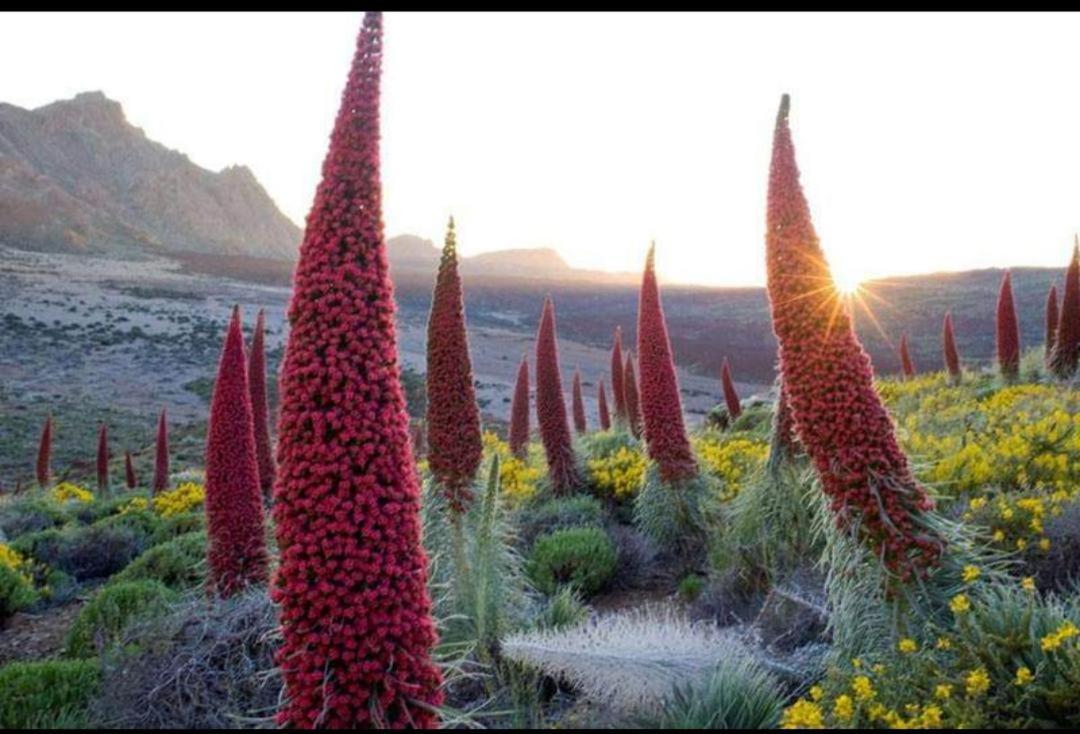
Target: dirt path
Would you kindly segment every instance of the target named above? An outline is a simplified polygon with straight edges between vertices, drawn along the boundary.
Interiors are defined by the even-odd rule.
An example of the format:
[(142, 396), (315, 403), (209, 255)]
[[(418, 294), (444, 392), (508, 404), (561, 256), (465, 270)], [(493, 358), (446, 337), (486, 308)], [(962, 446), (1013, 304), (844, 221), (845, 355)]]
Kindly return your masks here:
[(10, 662), (36, 660), (56, 657), (62, 652), (66, 635), (86, 600), (76, 599), (66, 604), (50, 608), (36, 614), (18, 613), (12, 616), (0, 631), (0, 665)]

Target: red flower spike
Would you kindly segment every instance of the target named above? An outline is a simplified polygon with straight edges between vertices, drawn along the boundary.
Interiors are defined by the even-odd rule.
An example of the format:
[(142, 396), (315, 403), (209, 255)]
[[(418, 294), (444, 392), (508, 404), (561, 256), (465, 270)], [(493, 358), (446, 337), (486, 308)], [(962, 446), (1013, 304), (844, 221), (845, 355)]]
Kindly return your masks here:
[(560, 495), (568, 493), (580, 484), (572, 443), (559, 367), (557, 345), (554, 305), (549, 295), (545, 300), (536, 342), (536, 407), (539, 428), (547, 459), (549, 476), (554, 493)]
[(108, 436), (106, 423), (100, 426), (99, 432), (96, 462), (96, 468), (97, 484), (99, 492), (103, 494), (109, 491), (109, 469), (108, 465), (109, 459)]
[(137, 477), (130, 451), (125, 451), (125, 481), (128, 489), (134, 489), (138, 486)]
[(781, 374), (800, 442), (811, 458), (842, 530), (856, 528), (862, 541), (903, 581), (922, 574), (938, 564), (944, 541), (922, 525), (920, 515), (933, 507), (932, 501), (912, 475), (906, 458), (899, 448), (891, 420), (874, 387), (872, 367), (853, 330), (850, 315), (836, 289), (815, 232), (800, 183), (788, 122), (788, 96), (784, 96), (777, 119), (769, 180), (766, 236), (768, 289), (774, 328), (780, 348)]
[(1000, 371), (1005, 380), (1011, 382), (1018, 378), (1020, 357), (1019, 328), (1011, 284), (1011, 274), (1006, 272), (1001, 284), (997, 306), (997, 356)]
[(728, 412), (732, 420), (738, 418), (742, 411), (741, 403), (732, 378), (728, 359), (725, 357), (722, 364), (721, 374), (723, 393)]
[(640, 395), (632, 355), (627, 353), (624, 369), (623, 387), (625, 406), (627, 413), (627, 422), (634, 437), (640, 439), (643, 431), (643, 418), (640, 403)]
[(420, 543), (419, 480), (413, 460), (395, 336), (394, 304), (382, 224), (379, 154), (379, 88), (382, 47), (382, 15), (370, 12), (365, 18), (297, 263), (289, 312), (291, 326), (281, 373), (274, 516), (280, 559), (271, 594), (279, 606), (283, 641), (276, 656), (287, 694), (276, 721), (285, 728), (436, 727), (440, 721), (435, 710), (442, 702), (440, 671), (429, 655), (437, 639), (427, 587), (427, 559)]
[(163, 408), (159, 417), (156, 442), (155, 461), (155, 472), (152, 490), (155, 494), (169, 489), (169, 466), (170, 460), (167, 421), (166, 408)]
[(907, 335), (902, 333), (899, 350), (901, 360), (902, 372), (905, 378), (910, 378), (915, 376), (916, 372), (914, 364), (910, 354)]
[(1051, 285), (1047, 297), (1045, 312), (1046, 316), (1045, 333), (1045, 361), (1048, 367), (1052, 358), (1058, 325), (1059, 318), (1058, 299), (1056, 285)]
[(575, 430), (578, 434), (584, 434), (587, 430), (586, 416), (582, 393), (581, 379), (579, 370), (575, 370), (572, 385), (572, 413)]
[(625, 398), (624, 379), (624, 361), (622, 353), (621, 328), (617, 326), (615, 330), (613, 344), (611, 352), (611, 374), (612, 396), (614, 402), (615, 420), (616, 425), (627, 425), (628, 417)]
[(598, 408), (600, 428), (603, 432), (611, 429), (611, 421), (603, 379), (601, 378), (598, 385)]
[(945, 366), (950, 376), (955, 380), (960, 379), (961, 375), (960, 361), (956, 345), (952, 318), (950, 313), (947, 312), (944, 318), (943, 325), (943, 350)]
[(249, 353), (248, 370), (249, 389), (253, 416), (253, 423), (261, 492), (265, 498), (269, 499), (272, 492), (275, 475), (275, 466), (269, 429), (269, 411), (266, 380), (265, 335), (265, 312), (261, 308), (258, 313)]
[(471, 486), (482, 459), (481, 421), (476, 399), (467, 338), (463, 293), (458, 267), (454, 221), (450, 218), (433, 294), (427, 329), (427, 427), (428, 461), (432, 473), (445, 495), (452, 512), (463, 512), (472, 500)]
[(225, 338), (213, 391), (207, 428), (205, 468), (205, 507), (208, 540), (207, 549), (209, 571), (207, 582), (209, 592), (222, 597), (228, 597), (252, 584), (264, 583), (267, 578), (268, 557), (265, 545), (263, 507), (250, 396), (239, 307), (234, 310)]
[[(680, 392), (654, 266), (654, 245), (650, 245), (646, 260), (640, 292), (637, 333), (638, 337), (637, 348), (641, 381), (639, 390), (633, 391), (637, 399), (631, 399), (640, 409), (640, 425), (645, 438), (649, 457), (656, 463), (661, 476), (665, 481), (674, 482), (697, 475), (697, 466), (684, 425)], [(627, 371), (624, 388), (629, 395), (631, 385), (635, 383), (632, 364)]]
[(529, 407), (529, 370), (527, 357), (523, 355), (518, 371), (511, 405), (510, 424), (508, 439), (509, 447), (512, 453), (519, 458), (524, 458), (527, 452), (530, 430)]
[(43, 426), (40, 438), (36, 462), (36, 476), (38, 485), (43, 488), (47, 486), (49, 482), (51, 474), (52, 430), (52, 424), (51, 415), (48, 415)]
[(1051, 361), (1051, 368), (1058, 377), (1066, 379), (1074, 375), (1080, 360), (1080, 242), (1074, 248), (1073, 255), (1067, 270), (1055, 341), (1055, 346)]

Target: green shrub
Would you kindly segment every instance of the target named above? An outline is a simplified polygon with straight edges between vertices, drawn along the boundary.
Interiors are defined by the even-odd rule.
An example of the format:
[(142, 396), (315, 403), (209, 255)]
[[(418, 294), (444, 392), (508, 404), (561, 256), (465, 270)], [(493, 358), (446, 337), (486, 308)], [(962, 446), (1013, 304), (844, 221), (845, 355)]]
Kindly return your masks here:
[(564, 586), (557, 591), (549, 598), (537, 617), (533, 621), (533, 627), (542, 630), (557, 630), (574, 626), (583, 622), (588, 618), (589, 607), (581, 599), (577, 591), (571, 586)]
[(126, 624), (137, 618), (159, 614), (167, 610), (168, 604), (175, 600), (177, 594), (156, 580), (139, 581), (110, 584), (104, 587), (83, 607), (66, 637), (65, 652), (67, 656), (78, 658), (91, 656), (118, 640)]
[(47, 661), (11, 663), (0, 668), (0, 728), (7, 729), (38, 728), (51, 728), (62, 723), (68, 726), (79, 723), (90, 699), (99, 689), (99, 671), (96, 661), (70, 660), (51, 660)]
[(118, 514), (120, 510), (126, 506), (137, 496), (145, 496), (145, 493), (136, 493), (130, 492), (124, 494), (96, 500), (93, 502), (81, 504), (74, 508), (71, 512), (74, 519), (83, 524), (92, 524), (107, 517)]
[(570, 497), (549, 500), (535, 506), (523, 508), (518, 520), (519, 536), (527, 545), (531, 545), (537, 537), (557, 530), (576, 527), (602, 527), (604, 523), (604, 510), (600, 501), (591, 495), (577, 495)]
[(0, 565), (0, 622), (17, 612), (35, 602), (38, 597), (31, 581), (24, 575), (6, 565)]
[(682, 578), (678, 585), (678, 593), (686, 601), (694, 601), (700, 596), (706, 585), (706, 581), (704, 577), (697, 574), (689, 574)]
[(537, 539), (527, 564), (526, 572), (537, 589), (550, 596), (563, 584), (570, 584), (586, 596), (590, 596), (603, 589), (613, 576), (617, 560), (616, 550), (605, 532), (597, 527), (563, 529)]
[(704, 474), (676, 483), (669, 483), (663, 480), (655, 464), (651, 462), (647, 469), (642, 489), (634, 503), (634, 524), (660, 548), (674, 554), (681, 559), (684, 565), (693, 565), (706, 547), (707, 516), (709, 497), (719, 495), (710, 486), (711, 478)]
[(3, 537), (14, 539), (28, 533), (37, 532), (62, 525), (69, 520), (67, 513), (54, 503), (43, 497), (37, 496), (0, 503), (0, 533)]
[(200, 509), (195, 511), (169, 517), (161, 518), (161, 525), (155, 536), (155, 542), (161, 542), (190, 533), (205, 530), (205, 513)]
[(163, 519), (151, 510), (142, 509), (128, 511), (123, 513), (107, 516), (93, 523), (90, 527), (108, 529), (130, 529), (145, 548), (173, 537), (166, 530), (166, 525)]
[(51, 529), (25, 535), (14, 541), (11, 546), (21, 554), (32, 558), (54, 569), (62, 571), (80, 581), (106, 577), (122, 569), (147, 546), (147, 541), (130, 527), (95, 525), (89, 527), (71, 526), (60, 529)]
[(150, 579), (159, 581), (170, 588), (182, 590), (200, 585), (205, 578), (205, 563), (207, 538), (205, 532), (199, 531), (184, 534), (164, 543), (154, 546), (140, 555), (112, 579), (112, 583), (130, 582)]

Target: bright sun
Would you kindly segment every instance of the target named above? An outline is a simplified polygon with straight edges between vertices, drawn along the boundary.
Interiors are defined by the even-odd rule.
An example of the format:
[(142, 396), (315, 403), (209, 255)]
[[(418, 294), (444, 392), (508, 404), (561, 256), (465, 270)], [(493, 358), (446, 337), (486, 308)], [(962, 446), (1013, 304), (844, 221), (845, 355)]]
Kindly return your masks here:
[(861, 285), (863, 279), (853, 273), (847, 272), (840, 270), (834, 270), (833, 275), (834, 284), (839, 292), (842, 296), (852, 296), (856, 294), (860, 291)]

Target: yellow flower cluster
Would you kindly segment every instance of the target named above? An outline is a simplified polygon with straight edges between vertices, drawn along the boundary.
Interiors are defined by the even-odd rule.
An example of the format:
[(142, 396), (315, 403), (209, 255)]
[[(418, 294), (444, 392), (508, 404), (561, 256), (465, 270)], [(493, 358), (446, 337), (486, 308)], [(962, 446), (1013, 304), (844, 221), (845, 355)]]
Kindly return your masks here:
[(989, 529), (991, 538), (995, 544), (1004, 550), (1038, 550), (1045, 552), (1051, 548), (1051, 541), (1045, 534), (1045, 519), (1060, 515), (1063, 511), (1063, 505), (1072, 498), (1065, 490), (1056, 490), (1047, 496), (1016, 496), (1001, 494), (992, 500), (986, 496), (970, 499), (968, 511), (963, 515), (964, 521), (977, 523)]
[(30, 572), (29, 565), (23, 557), (16, 551), (4, 543), (0, 543), (0, 566), (3, 566), (15, 572), (28, 583), (32, 583), (32, 576)]
[(785, 710), (781, 721), (781, 729), (819, 729), (824, 728), (824, 717), (820, 706), (814, 702), (800, 699)]
[[(814, 685), (809, 692), (809, 699), (799, 699), (784, 711), (780, 727), (787, 729), (821, 729), (830, 725), (834, 727), (848, 727), (855, 723), (856, 718), (862, 716), (864, 722), (872, 724), (878, 723), (893, 729), (934, 729), (943, 727), (944, 712), (941, 707), (933, 703), (920, 704), (910, 703), (903, 706), (901, 713), (876, 700), (877, 692), (870, 677), (861, 673), (851, 678), (849, 690), (839, 693), (832, 702), (831, 709), (821, 686)], [(951, 696), (952, 685), (942, 684), (937, 686), (937, 699), (946, 700)], [(856, 659), (851, 662), (856, 670), (862, 669), (862, 662)], [(872, 667), (875, 672), (883, 673), (885, 668), (879, 664)], [(830, 717), (826, 712), (831, 711)]]
[(63, 504), (71, 501), (83, 503), (91, 503), (95, 497), (91, 491), (70, 482), (62, 482), (52, 488), (49, 492), (49, 496), (53, 501)]
[(194, 482), (184, 482), (174, 489), (160, 493), (153, 498), (153, 510), (164, 517), (170, 517), (186, 513), (203, 504), (205, 497), (205, 491), (203, 486)]
[(497, 454), (500, 458), (500, 486), (502, 494), (513, 504), (525, 501), (534, 496), (543, 473), (541, 466), (537, 463), (531, 445), (528, 457), (524, 461), (511, 454), (508, 444), (499, 439), (493, 432), (485, 431), (482, 438), (485, 455), (485, 462), (489, 462), (492, 456)]
[(1073, 637), (1080, 635), (1080, 628), (1070, 621), (1066, 621), (1054, 632), (1041, 638), (1041, 649), (1048, 652), (1060, 649), (1065, 642)]
[(647, 464), (647, 460), (641, 451), (625, 446), (621, 446), (611, 454), (589, 459), (587, 463), (589, 473), (593, 482), (601, 491), (617, 500), (627, 499), (635, 496), (641, 487)]
[(724, 501), (730, 500), (739, 494), (748, 478), (757, 470), (763, 466), (768, 456), (769, 450), (767, 441), (738, 436), (728, 437), (708, 434), (694, 438), (694, 448), (701, 463), (707, 471), (721, 480), (723, 487), (720, 499)]

